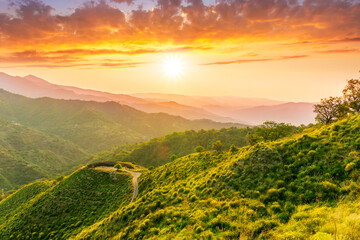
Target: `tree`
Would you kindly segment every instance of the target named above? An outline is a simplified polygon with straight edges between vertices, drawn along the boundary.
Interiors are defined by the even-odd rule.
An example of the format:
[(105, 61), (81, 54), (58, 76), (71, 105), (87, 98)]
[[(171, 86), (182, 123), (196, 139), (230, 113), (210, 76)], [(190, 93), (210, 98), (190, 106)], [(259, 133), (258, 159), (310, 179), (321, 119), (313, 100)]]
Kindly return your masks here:
[(204, 151), (204, 147), (202, 146), (198, 146), (195, 148), (195, 152), (200, 153), (202, 153)]
[(172, 161), (173, 161), (178, 158), (178, 156), (174, 154), (170, 157), (171, 162)]
[(212, 148), (214, 150), (217, 152), (222, 152), (222, 150), (223, 146), (221, 141), (219, 140), (217, 140), (217, 141), (213, 143)]
[(64, 176), (60, 175), (62, 176), (58, 176), (56, 180), (57, 181), (59, 182), (63, 180), (64, 178)]
[(249, 143), (250, 145), (254, 145), (259, 142), (264, 141), (274, 141), (281, 138), (292, 135), (297, 129), (298, 128), (290, 124), (282, 123), (277, 123), (273, 121), (266, 121), (261, 125), (253, 128), (253, 133), (248, 133), (245, 138)]
[(118, 170), (122, 169), (122, 165), (119, 163), (114, 166), (117, 170)]
[(236, 153), (238, 151), (237, 147), (233, 144), (230, 146), (230, 150), (229, 148), (230, 153)]
[(252, 133), (248, 132), (246, 136), (245, 135), (245, 140), (252, 146), (259, 142), (263, 140), (263, 139), (256, 135)]
[(296, 127), (289, 124), (283, 123), (277, 123), (273, 121), (265, 121), (263, 124), (258, 127), (255, 127), (255, 133), (261, 140), (261, 138), (265, 141), (274, 141), (281, 138), (292, 135), (296, 130)]
[(343, 95), (344, 99), (347, 103), (349, 105), (350, 109), (357, 113), (360, 112), (360, 80), (354, 79), (352, 79), (347, 81), (347, 85), (345, 87), (343, 91)]
[(321, 99), (321, 103), (315, 105), (314, 107), (314, 111), (317, 115), (316, 114), (316, 119), (319, 123), (323, 123), (327, 124), (339, 119), (341, 119), (347, 115), (348, 113), (348, 109), (344, 101), (341, 97), (331, 97), (329, 98)]

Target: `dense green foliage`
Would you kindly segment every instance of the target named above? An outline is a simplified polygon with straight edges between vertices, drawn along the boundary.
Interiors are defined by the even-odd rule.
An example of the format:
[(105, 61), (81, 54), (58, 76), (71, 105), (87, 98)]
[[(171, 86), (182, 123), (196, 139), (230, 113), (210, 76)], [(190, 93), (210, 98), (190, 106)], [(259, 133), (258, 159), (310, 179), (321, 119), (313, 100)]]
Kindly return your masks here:
[(240, 148), (248, 144), (245, 138), (246, 134), (252, 130), (248, 128), (237, 128), (233, 127), (228, 129), (212, 130), (188, 131), (180, 133), (173, 133), (160, 138), (156, 138), (146, 142), (131, 146), (121, 146), (116, 148), (111, 151), (102, 152), (91, 157), (88, 162), (109, 161), (107, 160), (116, 161), (134, 162), (139, 165), (145, 166), (147, 167), (152, 166), (156, 167), (164, 164), (172, 160), (172, 156), (181, 157), (196, 151), (194, 147), (202, 147), (206, 150), (211, 150), (214, 142), (220, 140), (224, 149), (228, 149), (233, 144)]
[(16, 192), (16, 194), (13, 194), (8, 197), (2, 201), (0, 203), (0, 225), (1, 225), (18, 211), (21, 211), (21, 208), (25, 207), (28, 202), (37, 195), (42, 192), (46, 190), (53, 185), (52, 181), (38, 181), (25, 186)]
[(60, 100), (48, 98), (31, 99), (0, 90), (0, 117), (12, 121), (37, 129), (45, 133), (55, 135), (64, 139), (71, 141), (90, 153), (95, 153), (115, 146), (135, 143), (147, 140), (177, 131), (208, 129), (217, 129), (225, 127), (237, 126), (241, 127), (244, 126), (240, 124), (224, 123), (219, 123), (208, 120), (187, 120), (183, 118), (161, 113), (151, 114), (145, 113), (134, 109), (130, 107), (113, 102), (99, 103), (101, 102), (69, 100)]
[(273, 141), (286, 137), (290, 136), (296, 132), (301, 132), (306, 127), (302, 126), (298, 127), (288, 124), (284, 123), (278, 123), (271, 121), (267, 121), (260, 125), (261, 126), (256, 126), (252, 128), (252, 131), (247, 134), (246, 139), (250, 144), (251, 145), (255, 145), (256, 143), (269, 141)]
[(74, 166), (78, 166), (86, 155), (82, 150), (71, 142), (54, 137), (49, 136), (38, 131), (27, 127), (0, 119), (0, 189), (6, 190), (15, 189), (23, 185), (43, 177), (54, 177), (60, 174), (69, 173)]
[[(10, 207), (11, 209), (6, 210), (7, 220), (0, 222), (0, 239), (67, 239), (81, 230), (81, 229), (91, 225), (122, 206), (129, 203), (132, 191), (131, 179), (127, 173), (106, 172), (97, 170), (84, 168), (77, 171), (60, 182), (53, 182), (53, 185), (47, 190), (42, 192), (39, 190), (40, 186), (30, 185), (18, 191), (5, 200), (0, 203), (0, 209)], [(1, 213), (1, 216), (6, 214)]]
[[(306, 132), (293, 137), (275, 142), (264, 142), (254, 146), (243, 147), (236, 153), (224, 152), (220, 153), (212, 152), (197, 153), (183, 157), (146, 173), (141, 177), (139, 195), (134, 204), (128, 205), (80, 233), (76, 239), (191, 239), (197, 238), (254, 239), (333, 239), (337, 236), (340, 239), (357, 239), (360, 233), (358, 219), (360, 217), (359, 202), (352, 202), (359, 197), (360, 189), (360, 116), (358, 115), (330, 125), (306, 130)], [(353, 217), (345, 217), (346, 213), (354, 213)], [(341, 226), (341, 232), (333, 225)], [(340, 197), (344, 202), (339, 202)]]

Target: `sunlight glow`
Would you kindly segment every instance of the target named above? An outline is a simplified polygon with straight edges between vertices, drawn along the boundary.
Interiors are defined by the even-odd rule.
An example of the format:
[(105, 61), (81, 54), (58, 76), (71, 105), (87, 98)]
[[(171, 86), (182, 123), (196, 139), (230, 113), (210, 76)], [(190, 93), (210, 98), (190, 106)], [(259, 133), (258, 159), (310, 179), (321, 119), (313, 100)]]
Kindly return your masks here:
[(179, 57), (175, 56), (170, 56), (166, 58), (163, 63), (163, 70), (166, 76), (173, 79), (178, 79), (183, 73), (183, 63)]

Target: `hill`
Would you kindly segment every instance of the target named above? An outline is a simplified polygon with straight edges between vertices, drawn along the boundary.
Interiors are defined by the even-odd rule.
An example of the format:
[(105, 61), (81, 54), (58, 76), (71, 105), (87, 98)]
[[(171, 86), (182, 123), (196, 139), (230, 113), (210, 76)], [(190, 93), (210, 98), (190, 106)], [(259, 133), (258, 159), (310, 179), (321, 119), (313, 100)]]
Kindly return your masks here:
[(271, 120), (277, 122), (282, 122), (291, 123), (295, 125), (307, 124), (314, 123), (315, 115), (313, 111), (315, 105), (311, 103), (286, 103), (282, 104), (273, 106), (265, 106), (249, 108), (240, 110), (236, 112), (233, 116), (240, 121), (241, 119), (245, 122), (250, 122), (253, 124), (260, 124), (268, 120)]
[(33, 98), (48, 97), (58, 99), (78, 100), (104, 102), (113, 101), (136, 109), (148, 113), (165, 113), (176, 116), (180, 116), (190, 120), (201, 119), (209, 119), (220, 122), (236, 122), (254, 125), (260, 124), (265, 121), (273, 121), (290, 123), (296, 125), (314, 123), (313, 104), (304, 102), (300, 103), (296, 103), (260, 98), (231, 97), (223, 96), (188, 96), (176, 94), (149, 93), (127, 94), (116, 94), (69, 86), (65, 86), (51, 83), (43, 79), (30, 75), (24, 77), (12, 76), (0, 72), (0, 88), (10, 92)]
[(149, 101), (156, 101), (160, 102), (165, 100), (172, 101), (182, 104), (199, 108), (216, 115), (226, 117), (234, 121), (253, 125), (257, 125), (267, 121), (283, 122), (295, 125), (314, 123), (315, 115), (313, 111), (313, 103), (303, 102), (287, 102), (268, 99), (258, 98), (230, 97), (210, 97), (188, 96), (173, 94), (147, 93), (134, 94), (131, 96), (142, 98)]
[(71, 142), (55, 137), (49, 136), (37, 130), (32, 129), (13, 122), (10, 122), (0, 119), (0, 189), (5, 190), (15, 189), (36, 179), (47, 177), (54, 177), (61, 174), (69, 174), (72, 168), (79, 165), (82, 159), (86, 156), (85, 152)]
[(170, 101), (174, 101), (180, 104), (186, 105), (193, 106), (206, 109), (209, 106), (217, 106), (225, 108), (239, 109), (246, 108), (261, 106), (271, 106), (286, 103), (282, 101), (260, 98), (249, 98), (241, 97), (219, 96), (189, 96), (177, 94), (150, 93), (138, 93), (136, 94), (132, 94), (132, 96), (137, 97), (148, 100), (157, 101), (162, 101), (166, 100)]
[(209, 120), (188, 120), (183, 118), (161, 113), (154, 114), (150, 114), (139, 111), (130, 107), (113, 102), (105, 102), (105, 103), (89, 101), (69, 100), (63, 100), (47, 98), (32, 99), (0, 90), (0, 117), (12, 121), (37, 129), (47, 134), (54, 135), (74, 143), (90, 153), (98, 152), (119, 145), (130, 144), (147, 140), (177, 131), (208, 129), (216, 129), (233, 126), (242, 127), (245, 125), (229, 123), (220, 123)]
[(227, 122), (231, 121), (231, 119), (211, 113), (203, 109), (167, 101), (157, 102), (125, 94), (115, 94), (93, 90), (61, 85), (53, 84), (45, 80), (32, 75), (29, 75), (24, 77), (12, 76), (0, 72), (0, 88), (10, 92), (33, 98), (46, 97), (59, 99), (78, 100), (92, 101), (105, 102), (112, 101), (135, 108), (148, 113), (159, 113), (161, 112), (177, 116), (181, 116), (188, 119), (210, 119), (216, 121)]
[(122, 206), (128, 204), (130, 201), (132, 193), (131, 178), (127, 173), (111, 173), (98, 170), (84, 168), (75, 172), (70, 176), (59, 182), (53, 181), (40, 182), (28, 185), (15, 193), (6, 199), (0, 202), (0, 233), (1, 239), (67, 239), (72, 235), (78, 233), (81, 229), (91, 225)]
[[(141, 177), (139, 195), (135, 204), (126, 206), (105, 219), (82, 231), (75, 239), (90, 239), (94, 238), (115, 239), (166, 239), (170, 238), (189, 239), (201, 238), (248, 239), (332, 239), (336, 236), (345, 239), (356, 239), (360, 234), (357, 220), (360, 216), (358, 196), (360, 192), (359, 182), (360, 144), (360, 116), (354, 116), (347, 119), (330, 125), (312, 129), (305, 133), (287, 139), (250, 146), (239, 149), (238, 153), (218, 153), (210, 152), (185, 156), (145, 174)], [(351, 217), (345, 214), (352, 213)]]
[[(360, 235), (359, 227), (360, 207), (359, 195), (360, 159), (360, 114), (328, 125), (316, 126), (299, 134), (273, 142), (262, 142), (253, 146), (247, 146), (227, 152), (205, 152), (191, 154), (177, 159), (153, 170), (143, 172), (139, 181), (139, 193), (134, 202), (113, 208), (96, 220), (90, 216), (91, 221), (83, 227), (78, 227), (70, 222), (48, 217), (48, 211), (66, 211), (70, 208), (74, 208), (74, 212), (81, 216), (83, 210), (86, 216), (88, 211), (80, 206), (58, 207), (57, 199), (65, 197), (74, 198), (77, 194), (67, 195), (67, 191), (58, 192), (57, 198), (50, 198), (46, 201), (41, 200), (26, 208), (23, 213), (13, 214), (8, 221), (0, 225), (0, 238), (6, 238), (11, 235), (31, 238), (42, 232), (43, 239), (49, 239), (51, 231), (55, 231), (52, 240), (64, 237), (72, 239), (167, 239), (284, 239), (357, 239)], [(62, 183), (74, 192), (80, 191), (91, 177), (87, 175), (74, 184), (66, 178)], [(81, 169), (68, 178), (75, 179), (76, 174), (94, 174), (94, 169)], [(112, 195), (108, 190), (107, 199), (115, 200), (117, 195)], [(112, 184), (104, 184), (102, 189), (113, 188)], [(35, 224), (28, 224), (31, 220), (36, 219)], [(120, 195), (118, 201), (125, 198)], [(63, 185), (59, 183), (54, 189)]]
[(230, 128), (225, 128), (218, 130), (208, 130), (177, 132), (158, 138), (153, 139), (147, 142), (128, 146), (119, 146), (109, 151), (105, 151), (94, 155), (88, 159), (89, 163), (108, 161), (113, 161), (132, 162), (147, 167), (157, 167), (169, 162), (173, 155), (175, 158), (184, 156), (192, 153), (195, 151), (195, 147), (202, 146), (206, 150), (211, 150), (214, 142), (218, 140), (222, 142), (224, 149), (228, 149), (232, 145), (240, 147), (247, 145), (248, 143), (245, 138), (246, 134), (253, 130), (249, 128), (237, 128), (234, 127)]

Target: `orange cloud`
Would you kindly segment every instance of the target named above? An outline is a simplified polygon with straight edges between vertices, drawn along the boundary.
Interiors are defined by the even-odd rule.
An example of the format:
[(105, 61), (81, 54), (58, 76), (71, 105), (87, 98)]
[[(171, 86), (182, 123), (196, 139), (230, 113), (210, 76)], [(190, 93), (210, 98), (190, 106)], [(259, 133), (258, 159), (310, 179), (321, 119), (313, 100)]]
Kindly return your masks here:
[(308, 55), (295, 55), (293, 56), (285, 56), (273, 58), (271, 58), (245, 59), (236, 60), (226, 61), (213, 62), (202, 64), (203, 65), (221, 65), (236, 64), (249, 63), (254, 62), (258, 62), (275, 61), (291, 59), (304, 58), (308, 57)]
[[(15, 3), (15, 17), (5, 13), (0, 13), (0, 48), (12, 51), (27, 50), (39, 52), (47, 52), (47, 56), (34, 56), (34, 60), (46, 60), (60, 58), (68, 58), (67, 54), (78, 54), (78, 56), (109, 54), (136, 54), (155, 53), (167, 51), (205, 50), (212, 49), (212, 43), (217, 46), (230, 43), (267, 42), (296, 43), (308, 44), (321, 42), (336, 43), (347, 41), (356, 42), (360, 40), (360, 0), (306, 0), (302, 2), (295, 0), (220, 0), (214, 5), (206, 5), (200, 0), (189, 0), (186, 5), (180, 0), (157, 0), (156, 5), (153, 9), (147, 10), (139, 8), (126, 13), (120, 9), (109, 5), (106, 0), (90, 1), (75, 9), (73, 13), (65, 15), (55, 14), (52, 7), (38, 0), (22, 0)], [(131, 4), (132, 0), (110, 0), (114, 2)], [(169, 45), (168, 49), (159, 48), (162, 44)], [(10, 56), (9, 61), (14, 60), (14, 56)], [(100, 47), (107, 46), (103, 49), (95, 50)]]
[(23, 66), (32, 67), (52, 68), (75, 67), (103, 67), (110, 68), (114, 67), (121, 68), (131, 68), (147, 63), (143, 62), (134, 62), (126, 60), (118, 59), (107, 59), (92, 61), (92, 63), (84, 63), (84, 62), (81, 56), (84, 55), (91, 55), (114, 54), (114, 53), (105, 49), (102, 52), (101, 50), (93, 52), (80, 49), (75, 49), (67, 51), (41, 52), (30, 50), (19, 52), (14, 52), (7, 56), (0, 57), (0, 63), (19, 64)]

